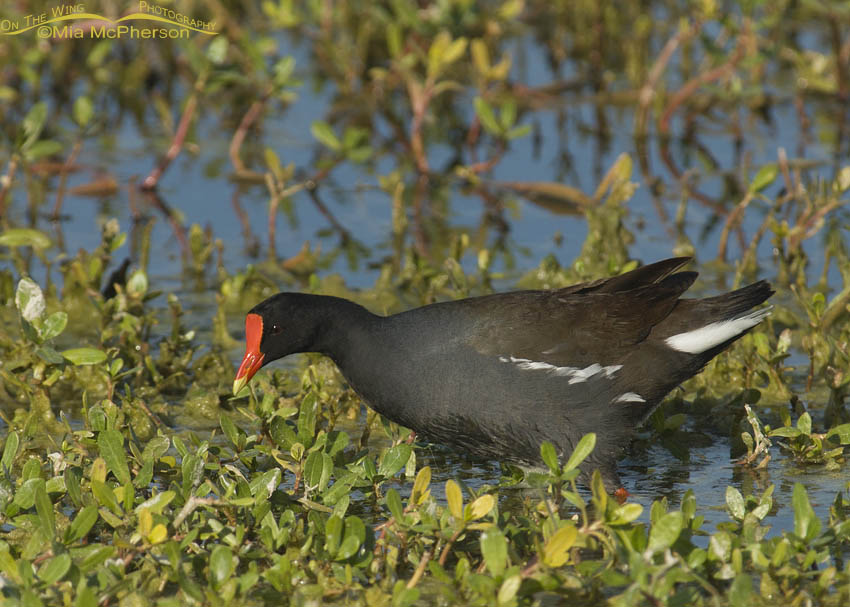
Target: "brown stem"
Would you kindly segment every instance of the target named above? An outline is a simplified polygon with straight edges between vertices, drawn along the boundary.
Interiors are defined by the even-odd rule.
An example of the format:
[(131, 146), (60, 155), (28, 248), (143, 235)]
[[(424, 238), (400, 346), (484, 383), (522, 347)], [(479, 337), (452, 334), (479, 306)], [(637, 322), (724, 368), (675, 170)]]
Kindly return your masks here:
[(74, 164), (82, 145), (82, 140), (76, 140), (66, 161), (60, 168), (60, 178), (56, 196), (56, 200), (51, 217), (54, 221), (59, 219), (60, 214), (66, 190), (67, 177), (71, 168)]
[(246, 170), (239, 153), (242, 145), (249, 129), (260, 114), (271, 92), (267, 91), (260, 99), (254, 102), (243, 116), (238, 127), (233, 136), (229, 148), (229, 155), (237, 175), (244, 174)]
[(739, 220), (747, 207), (753, 198), (753, 193), (749, 191), (737, 206), (727, 216), (720, 237), (718, 245), (718, 253), (717, 257), (718, 261), (726, 261), (727, 246), (729, 233)]
[(346, 228), (342, 226), (319, 197), (317, 183), (311, 180), (312, 188), (309, 184), (306, 189), (307, 192), (314, 204), (319, 211), (328, 221), (334, 229), (334, 230), (338, 232), (341, 238), (346, 242), (350, 240), (350, 234)]
[(432, 95), (430, 82), (426, 82), (424, 86), (411, 78), (408, 80), (407, 87), (413, 113), (413, 119), (411, 123), (410, 136), (410, 146), (418, 171), (423, 175), (430, 172), (428, 161), (424, 149), (424, 145), (422, 137), (422, 126), (427, 109)]
[(240, 195), (239, 189), (235, 188), (231, 199), (231, 203), (235, 213), (242, 226), (242, 231), (245, 242), (245, 248), (252, 257), (256, 257), (259, 246), (257, 239), (252, 230), (249, 219), (239, 201)]
[(276, 247), (276, 218), (277, 210), (280, 200), (280, 195), (275, 181), (271, 173), (266, 173), (266, 183), (270, 193), (269, 210), (267, 224), (269, 245), (269, 258), (273, 260), (277, 258)]
[[(680, 29), (668, 40), (653, 64), (648, 74), (647, 79), (638, 94), (638, 106), (635, 118), (634, 136), (636, 141), (637, 154), (640, 171), (646, 181), (651, 184), (658, 182), (661, 178), (653, 176), (649, 164), (649, 154), (646, 149), (647, 143), (647, 127), (649, 106), (656, 93), (657, 86), (669, 62), (677, 48), (685, 41), (696, 35), (701, 28), (701, 22), (694, 22), (688, 30)], [(669, 216), (661, 200), (657, 194), (654, 186), (650, 190), (655, 209), (669, 236), (674, 237), (673, 227), (669, 223)]]
[[(744, 56), (749, 33), (745, 31), (742, 35), (732, 55), (721, 65), (699, 74), (687, 82), (673, 95), (664, 112), (658, 122), (658, 128), (660, 143), (659, 149), (663, 162), (677, 179), (681, 179), (683, 173), (674, 162), (669, 148), (670, 130), (670, 122), (673, 115), (679, 107), (693, 95), (700, 87), (730, 75), (734, 69)], [(722, 205), (694, 189), (690, 193), (692, 197), (719, 215), (725, 214), (725, 210)]]
[(441, 552), (440, 556), (438, 561), (441, 566), (444, 566), (449, 554), (450, 549), (453, 544), (458, 538), (463, 531), (462, 527), (455, 531), (446, 544)]
[(406, 588), (414, 588), (424, 573), (426, 567), (433, 555), (432, 550), (427, 550), (422, 556), (413, 575), (407, 583)]
[(675, 51), (681, 43), (689, 39), (698, 33), (701, 28), (701, 22), (697, 21), (688, 30), (680, 29), (668, 40), (656, 59), (648, 74), (647, 79), (639, 92), (638, 101), (638, 109), (635, 122), (635, 136), (646, 137), (646, 125), (649, 105), (655, 95), (657, 85)]
[(699, 74), (687, 82), (673, 95), (658, 124), (660, 134), (669, 136), (671, 119), (676, 110), (700, 88), (705, 85), (730, 75), (736, 66), (744, 56), (748, 34), (745, 33), (739, 41), (734, 51), (727, 61), (719, 66)]
[(176, 214), (171, 207), (164, 202), (155, 191), (142, 189), (141, 192), (149, 204), (163, 213), (171, 226), (174, 232), (180, 247), (182, 255), (184, 259), (188, 258), (189, 250), (189, 246), (185, 228), (180, 222)]
[(194, 92), (189, 98), (187, 102), (171, 144), (168, 150), (159, 163), (143, 181), (140, 187), (143, 191), (147, 191), (155, 189), (160, 179), (171, 163), (175, 159), (182, 149), (188, 130), (197, 107), (198, 99), (198, 93)]
[(412, 207), (413, 211), (413, 224), (414, 242), (418, 253), (423, 257), (428, 257), (429, 246), (426, 232), (424, 228), (424, 222), (422, 209), (424, 197), (428, 179), (426, 175), (422, 173), (419, 177), (414, 193), (413, 203)]

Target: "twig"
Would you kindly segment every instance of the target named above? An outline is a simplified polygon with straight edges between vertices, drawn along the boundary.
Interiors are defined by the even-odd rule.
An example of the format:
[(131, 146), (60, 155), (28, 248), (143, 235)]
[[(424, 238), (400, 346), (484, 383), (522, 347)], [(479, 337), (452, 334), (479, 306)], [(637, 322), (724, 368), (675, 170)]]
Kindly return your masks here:
[(455, 531), (446, 544), (441, 552), (438, 563), (443, 567), (447, 559), (449, 551), (454, 542), (455, 542), (464, 530), (464, 528), (462, 527)]
[(428, 563), (434, 554), (430, 548), (422, 556), (413, 575), (407, 583), (406, 588), (410, 589), (415, 587), (422, 576)]
[(184, 259), (188, 257), (189, 251), (189, 246), (185, 228), (181, 223), (171, 207), (164, 202), (154, 190), (142, 190), (140, 191), (149, 204), (162, 212), (171, 225), (181, 249), (181, 253)]
[(160, 162), (143, 181), (140, 187), (142, 191), (147, 191), (155, 189), (160, 179), (171, 163), (177, 156), (181, 150), (191, 122), (197, 107), (198, 99), (198, 91), (203, 80), (202, 76), (196, 85), (195, 92), (192, 93), (187, 102), (171, 144), (167, 152)]
[(430, 172), (428, 161), (424, 149), (424, 144), (422, 138), (422, 126), (427, 108), (431, 98), (430, 84), (426, 83), (424, 87), (410, 77), (407, 83), (408, 92), (413, 112), (413, 119), (411, 123), (410, 134), (410, 146), (418, 171), (422, 174), (426, 174)]
[(265, 181), (270, 194), (269, 211), (267, 223), (268, 239), (268, 257), (273, 260), (277, 259), (276, 246), (276, 216), (281, 196), (275, 179), (271, 172), (265, 172)]
[(647, 78), (638, 95), (638, 109), (635, 124), (635, 135), (646, 136), (646, 119), (649, 105), (655, 95), (657, 85), (675, 51), (681, 43), (689, 39), (698, 33), (701, 28), (702, 23), (696, 20), (688, 30), (680, 29), (668, 40), (656, 59), (648, 74)]
[(423, 174), (419, 176), (414, 193), (413, 203), (412, 207), (413, 211), (413, 225), (414, 241), (416, 249), (420, 256), (424, 257), (428, 257), (429, 248), (427, 234), (424, 228), (424, 221), (422, 209), (423, 205), (423, 198), (428, 182), (428, 177)]
[(319, 211), (328, 221), (331, 225), (340, 235), (344, 242), (350, 241), (350, 234), (346, 228), (341, 225), (321, 199), (318, 194), (318, 184), (311, 180), (305, 188), (315, 206)]
[[(670, 121), (677, 109), (701, 87), (714, 81), (724, 78), (730, 74), (744, 56), (749, 32), (745, 31), (739, 40), (735, 50), (725, 63), (707, 71), (699, 74), (684, 84), (672, 97), (667, 107), (658, 122), (658, 128), (660, 139), (659, 151), (663, 161), (670, 171), (677, 179), (681, 179), (682, 173), (676, 165), (671, 156), (669, 147), (670, 131)], [(693, 189), (689, 192), (692, 197), (719, 215), (724, 214), (725, 210), (722, 206), (697, 190)]]
[(242, 231), (246, 250), (251, 257), (256, 257), (259, 249), (259, 243), (251, 228), (250, 220), (241, 205), (239, 200), (240, 196), (240, 190), (238, 187), (234, 189), (231, 199), (231, 203), (235, 213), (242, 226)]
[(59, 217), (66, 189), (66, 185), (67, 179), (70, 169), (73, 165), (80, 150), (83, 142), (78, 138), (73, 145), (72, 150), (67, 159), (60, 169), (60, 178), (57, 190), (56, 199), (51, 217), (54, 221), (59, 219)]
[(214, 506), (218, 507), (227, 505), (227, 503), (217, 498), (202, 498), (195, 496), (191, 496), (184, 505), (184, 506), (175, 518), (172, 524), (172, 528), (176, 530), (180, 527), (187, 517), (191, 515), (199, 506)]
[(229, 156), (232, 163), (237, 174), (243, 174), (247, 172), (239, 154), (242, 145), (249, 129), (259, 116), (267, 101), (270, 95), (271, 91), (267, 90), (260, 99), (254, 102), (243, 116), (241, 121), (231, 140), (229, 148)]
[(725, 262), (726, 260), (727, 247), (729, 232), (740, 219), (747, 207), (754, 197), (754, 192), (748, 191), (744, 197), (727, 216), (719, 239), (718, 248), (717, 260)]

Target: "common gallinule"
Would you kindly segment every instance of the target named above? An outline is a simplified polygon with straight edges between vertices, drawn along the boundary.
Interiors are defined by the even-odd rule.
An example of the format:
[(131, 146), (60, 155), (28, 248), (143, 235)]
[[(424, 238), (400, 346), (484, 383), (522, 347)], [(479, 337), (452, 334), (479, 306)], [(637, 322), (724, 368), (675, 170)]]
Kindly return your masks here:
[(678, 271), (690, 258), (674, 258), (647, 265), (615, 277), (549, 291), (525, 290), (432, 304), (390, 316), (378, 316), (350, 301), (336, 297), (295, 293), (280, 293), (255, 306), (246, 316), (246, 352), (233, 383), (236, 394), (264, 364), (296, 352), (319, 352), (331, 358), (357, 393), (376, 411), (431, 441), (448, 444), (479, 456), (522, 463), (538, 464), (540, 442), (549, 440), (561, 455), (569, 455), (579, 439), (589, 431), (597, 434), (597, 447), (581, 468), (585, 475), (598, 467), (609, 492), (621, 488), (615, 462), (636, 428), (670, 390), (700, 371), (705, 364), (769, 315), (770, 307), (750, 311), (774, 292), (764, 280), (732, 292), (704, 299), (679, 299), (697, 278), (697, 272)]

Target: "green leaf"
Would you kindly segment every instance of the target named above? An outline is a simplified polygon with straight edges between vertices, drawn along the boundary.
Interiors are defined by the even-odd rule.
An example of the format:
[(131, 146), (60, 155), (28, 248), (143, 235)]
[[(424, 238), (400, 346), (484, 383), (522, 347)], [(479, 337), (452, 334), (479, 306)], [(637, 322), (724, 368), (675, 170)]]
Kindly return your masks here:
[(637, 519), (642, 514), (643, 508), (641, 504), (630, 502), (618, 507), (612, 514), (611, 520), (608, 522), (612, 525), (623, 525), (628, 524)]
[(161, 436), (157, 436), (150, 439), (147, 443), (142, 453), (142, 461), (155, 461), (162, 457), (167, 452), (171, 445), (171, 441), (167, 437)]
[(744, 499), (739, 490), (731, 486), (727, 486), (726, 493), (726, 502), (730, 512), (733, 517), (738, 520), (742, 520), (744, 517), (746, 512)]
[(37, 249), (45, 249), (51, 247), (52, 243), (49, 237), (42, 232), (38, 230), (26, 228), (17, 228), (7, 230), (0, 235), (0, 245), (12, 248), (14, 247), (27, 246)]
[(61, 580), (67, 574), (70, 569), (72, 564), (72, 560), (70, 555), (66, 553), (62, 553), (51, 558), (39, 569), (38, 576), (45, 584), (53, 584)]
[(226, 60), (229, 42), (227, 36), (216, 36), (208, 46), (206, 52), (207, 58), (215, 65), (220, 65)]
[(41, 140), (34, 143), (23, 152), (24, 157), (29, 161), (34, 161), (46, 157), (56, 155), (63, 151), (64, 147), (60, 142), (52, 140)]
[(91, 99), (86, 96), (81, 96), (76, 99), (73, 106), (72, 114), (74, 122), (81, 127), (87, 126), (93, 115), (94, 111)]
[(71, 544), (86, 537), (98, 519), (98, 510), (96, 504), (89, 504), (80, 510), (69, 526), (65, 536), (65, 544)]
[(836, 434), (839, 438), (839, 442), (843, 445), (850, 444), (850, 423), (846, 423), (834, 427), (829, 430), (827, 434), (827, 438)]
[(14, 460), (16, 458), (20, 442), (20, 438), (17, 432), (12, 432), (7, 435), (4, 447), (2, 458), (0, 458), (0, 473), (11, 471)]
[(65, 469), (65, 470), (63, 475), (68, 496), (76, 507), (79, 508), (82, 506), (82, 492), (80, 486), (80, 473), (79, 468), (69, 467)]
[(240, 441), (240, 433), (230, 418), (223, 414), (220, 417), (220, 426), (223, 432), (233, 446), (240, 450), (244, 447), (244, 441)]
[(546, 543), (544, 550), (543, 561), (545, 565), (556, 568), (565, 564), (569, 556), (569, 551), (575, 542), (577, 535), (577, 529), (572, 523), (568, 523), (553, 534)]
[(684, 526), (684, 518), (682, 512), (678, 511), (663, 514), (652, 526), (650, 530), (648, 548), (653, 553), (665, 550), (671, 546), (679, 536)]
[(540, 449), (541, 457), (543, 461), (547, 466), (552, 474), (558, 474), (560, 469), (558, 458), (554, 447), (549, 441), (545, 441), (541, 444)]
[(518, 139), (524, 137), (529, 134), (532, 130), (532, 126), (528, 124), (524, 125), (520, 125), (510, 129), (505, 135), (508, 140), (513, 140)]
[(487, 101), (480, 97), (475, 97), (473, 101), (476, 113), (482, 125), (491, 134), (497, 136), (501, 136), (503, 131), (495, 116), (494, 111)]
[(344, 524), (343, 520), (340, 516), (334, 515), (327, 520), (325, 527), (325, 548), (332, 558), (336, 556), (343, 536), (343, 530)]
[(146, 273), (143, 270), (139, 269), (132, 273), (126, 284), (126, 292), (133, 297), (141, 297), (148, 291), (149, 285)]
[(85, 365), (93, 365), (103, 363), (107, 358), (106, 353), (99, 349), (88, 347), (82, 347), (80, 348), (74, 348), (63, 351), (62, 355), (73, 364), (78, 366)]
[(119, 516), (123, 515), (123, 511), (115, 496), (110, 486), (103, 482), (92, 479), (91, 484), (92, 493), (98, 503), (106, 508), (113, 514)]
[(749, 190), (752, 193), (761, 191), (773, 182), (776, 178), (778, 174), (778, 168), (776, 164), (769, 164), (762, 167), (757, 173), (750, 185)]
[(340, 151), (342, 148), (342, 144), (338, 137), (335, 134), (329, 124), (323, 121), (314, 121), (311, 125), (311, 132), (316, 139), (330, 149), (336, 151)]
[(797, 429), (802, 433), (806, 435), (811, 435), (812, 422), (810, 414), (808, 412), (804, 412), (799, 418), (797, 422)]
[(811, 540), (820, 532), (821, 522), (814, 512), (809, 500), (805, 487), (799, 483), (795, 483), (792, 495), (792, 501), (794, 512), (794, 522), (795, 534), (803, 540)]
[(462, 521), (463, 511), (463, 500), (461, 490), (457, 482), (450, 478), (446, 483), (445, 488), (445, 492), (450, 513), (457, 521)]
[(45, 301), (43, 293), (39, 285), (29, 278), (24, 276), (19, 282), (17, 287), (15, 300), (16, 306), (22, 318), (27, 322), (31, 323), (39, 319), (43, 316), (45, 309)]
[(296, 434), (292, 429), (286, 419), (279, 415), (275, 415), (271, 421), (269, 431), (272, 439), (279, 448), (284, 449), (289, 449), (294, 444), (298, 442), (298, 438)]
[(384, 455), (379, 466), (378, 473), (386, 478), (392, 477), (400, 471), (405, 465), (410, 457), (412, 450), (412, 446), (406, 443), (402, 443), (387, 450)]
[(20, 149), (25, 150), (31, 146), (39, 137), (45, 125), (47, 116), (47, 104), (43, 101), (35, 104), (26, 115), (22, 123), (23, 142)]
[(315, 435), (315, 430), (318, 407), (318, 400), (316, 394), (312, 392), (303, 399), (300, 407), (299, 416), (297, 421), (298, 437), (303, 444), (307, 447), (312, 446)]
[(575, 469), (588, 457), (595, 447), (596, 441), (596, 433), (589, 433), (584, 435), (574, 449), (564, 468), (564, 471)]
[(304, 478), (305, 482), (311, 491), (315, 491), (322, 492), (328, 484), (333, 465), (331, 458), (326, 453), (319, 451), (313, 451), (308, 455), (304, 465)]
[(753, 602), (753, 585), (752, 578), (750, 573), (740, 573), (734, 579), (729, 589), (729, 602), (732, 607), (750, 607)]
[(65, 364), (65, 358), (54, 349), (43, 344), (35, 349), (35, 354), (43, 361), (50, 365), (61, 365)]
[(487, 529), (481, 534), (480, 541), (481, 551), (486, 565), (491, 574), (495, 576), (501, 576), (505, 569), (507, 562), (508, 548), (507, 541), (503, 533), (499, 528), (494, 526)]
[(490, 70), (491, 64), (487, 44), (481, 38), (476, 38), (471, 41), (470, 47), (473, 63), (481, 76), (487, 76)]
[(40, 528), (46, 537), (51, 541), (55, 536), (55, 514), (52, 502), (47, 494), (44, 481), (42, 481), (35, 486), (34, 490), (35, 504)]
[(356, 516), (348, 516), (345, 521), (343, 538), (336, 556), (336, 560), (340, 561), (349, 559), (356, 554), (366, 538), (366, 529), (364, 524), (361, 519)]
[(230, 548), (224, 545), (218, 544), (211, 552), (209, 563), (212, 581), (215, 586), (219, 586), (230, 578), (234, 569), (233, 554)]
[(509, 99), (502, 104), (500, 114), (500, 119), (502, 128), (505, 132), (512, 128), (516, 120), (516, 113), (517, 107), (515, 101), (511, 99)]
[(385, 502), (392, 516), (399, 522), (403, 521), (404, 517), (402, 502), (398, 492), (392, 488), (387, 491), (385, 498)]
[(198, 486), (203, 478), (204, 462), (196, 453), (187, 453), (182, 460), (181, 465), (182, 484), (184, 491), (188, 491)]
[(124, 438), (120, 431), (113, 429), (107, 429), (100, 432), (97, 440), (100, 453), (107, 465), (121, 485), (129, 484), (131, 480), (128, 463), (124, 447)]
[(134, 512), (137, 513), (144, 509), (148, 509), (153, 514), (161, 514), (165, 508), (177, 495), (175, 491), (168, 490), (155, 495), (135, 507)]
[(41, 339), (46, 340), (52, 339), (63, 332), (67, 324), (68, 316), (66, 312), (62, 311), (56, 311), (48, 316), (45, 320), (41, 329), (40, 334)]
[(495, 505), (496, 501), (494, 496), (490, 494), (485, 494), (479, 496), (465, 508), (464, 517), (466, 521), (476, 520), (482, 518), (492, 511)]
[(512, 603), (522, 583), (522, 576), (519, 574), (515, 574), (504, 580), (498, 592), (497, 601), (499, 605), (507, 605)]

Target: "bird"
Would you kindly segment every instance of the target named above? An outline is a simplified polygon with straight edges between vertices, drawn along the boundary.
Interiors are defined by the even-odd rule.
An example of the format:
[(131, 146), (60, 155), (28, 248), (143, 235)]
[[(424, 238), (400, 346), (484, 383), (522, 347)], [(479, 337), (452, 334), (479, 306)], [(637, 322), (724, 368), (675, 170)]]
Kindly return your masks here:
[(681, 297), (697, 279), (697, 272), (681, 270), (691, 258), (677, 257), (645, 265), (620, 275), (552, 290), (521, 290), (434, 303), (384, 317), (344, 298), (294, 292), (279, 293), (254, 306), (245, 317), (246, 351), (234, 379), (233, 392), (238, 393), (261, 367), (273, 361), (299, 352), (318, 352), (331, 358), (354, 391), (375, 411), (427, 441), (443, 444), (478, 457), (534, 467), (541, 465), (540, 443), (549, 441), (560, 458), (568, 457), (584, 434), (596, 433), (596, 447), (579, 467), (583, 482), (589, 482), (593, 470), (598, 469), (607, 492), (628, 494), (620, 480), (616, 464), (636, 430), (669, 392), (701, 371), (709, 361), (765, 319), (773, 308), (759, 306), (775, 292), (765, 280), (720, 295), (699, 299)]

